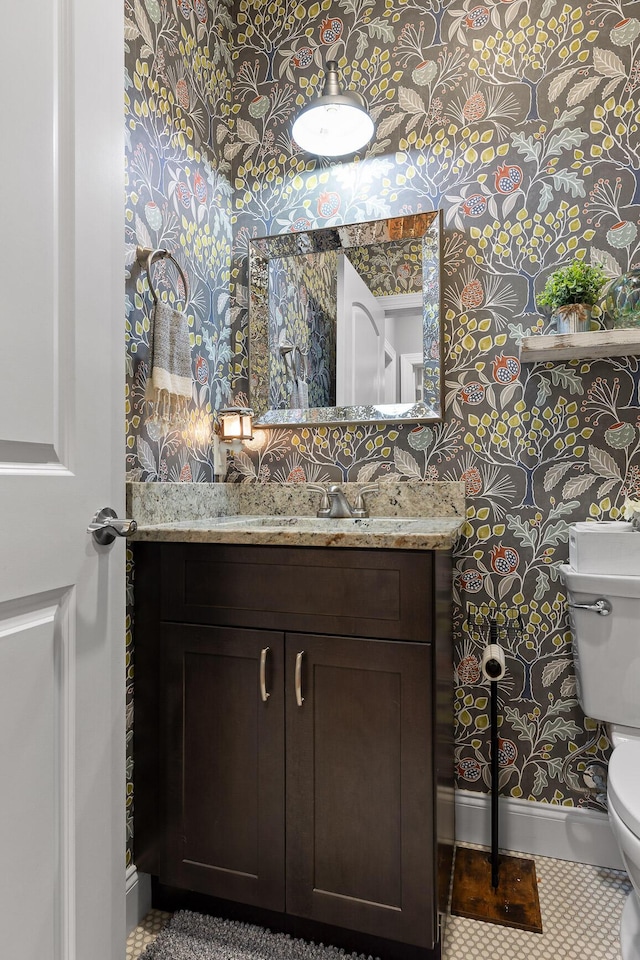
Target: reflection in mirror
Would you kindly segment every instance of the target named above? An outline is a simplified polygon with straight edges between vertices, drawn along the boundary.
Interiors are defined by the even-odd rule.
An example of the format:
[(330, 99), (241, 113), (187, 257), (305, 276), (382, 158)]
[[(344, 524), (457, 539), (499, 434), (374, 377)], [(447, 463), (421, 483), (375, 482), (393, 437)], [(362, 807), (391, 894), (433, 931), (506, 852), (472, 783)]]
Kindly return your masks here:
[(433, 420), (442, 418), (440, 374), (440, 215), (432, 213), (261, 238), (250, 243), (250, 365), (251, 399), (256, 426), (396, 420)]

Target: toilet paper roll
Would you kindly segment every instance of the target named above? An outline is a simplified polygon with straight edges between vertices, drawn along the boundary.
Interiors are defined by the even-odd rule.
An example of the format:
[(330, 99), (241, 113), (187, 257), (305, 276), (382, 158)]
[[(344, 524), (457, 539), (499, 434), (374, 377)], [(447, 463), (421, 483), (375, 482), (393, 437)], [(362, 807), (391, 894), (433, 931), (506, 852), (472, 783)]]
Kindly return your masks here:
[(484, 649), (482, 657), (481, 666), (482, 672), (486, 679), (494, 682), (503, 678), (505, 674), (506, 670), (505, 656), (503, 648), (498, 644), (488, 644)]

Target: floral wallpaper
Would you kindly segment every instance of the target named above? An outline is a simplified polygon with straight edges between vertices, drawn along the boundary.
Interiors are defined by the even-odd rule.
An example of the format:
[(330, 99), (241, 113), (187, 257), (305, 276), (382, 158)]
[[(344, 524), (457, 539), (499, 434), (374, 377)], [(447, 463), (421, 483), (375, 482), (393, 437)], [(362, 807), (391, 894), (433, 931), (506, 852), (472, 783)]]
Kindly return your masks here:
[[(507, 649), (508, 678), (501, 686), (500, 759), (502, 794), (561, 804), (601, 803), (608, 744), (601, 726), (583, 715), (578, 706), (564, 591), (556, 566), (567, 558), (568, 523), (585, 517), (616, 518), (625, 495), (640, 493), (640, 368), (636, 358), (520, 365), (518, 345), (522, 335), (546, 331), (549, 322), (536, 311), (535, 295), (557, 264), (578, 257), (602, 264), (610, 276), (640, 262), (640, 4), (606, 0), (581, 3), (552, 0), (338, 0), (297, 4), (237, 0), (234, 53), (233, 137), (235, 325), (246, 330), (246, 246), (249, 237), (442, 208), (444, 218), (444, 368), (446, 413), (444, 423), (413, 428), (403, 424), (261, 430), (235, 461), (235, 480), (364, 480), (391, 475), (466, 481), (469, 517), (455, 560), (454, 601), (458, 785), (485, 792), (489, 784), (488, 689), (480, 674), (479, 659), (489, 616), (499, 616), (501, 641)], [(325, 60), (337, 59), (345, 85), (362, 94), (377, 125), (374, 140), (354, 161), (331, 163), (302, 154), (291, 140), (290, 125), (297, 111), (319, 90)], [(246, 390), (246, 345), (237, 340), (233, 392)]]
[[(125, 115), (127, 142), (125, 233), (127, 247), (126, 322), (127, 358), (127, 476), (134, 480), (212, 481), (213, 465), (210, 444), (212, 413), (230, 400), (229, 365), (232, 356), (229, 282), (231, 262), (231, 168), (224, 151), (230, 137), (232, 0), (125, 0)], [(136, 261), (136, 246), (166, 249), (176, 257), (187, 277), (188, 290), (165, 260), (153, 264), (153, 282), (160, 296), (179, 307), (188, 318), (192, 351), (193, 397), (187, 431), (167, 430), (148, 421), (144, 393), (148, 373), (149, 333), (153, 305), (146, 268)]]
[(422, 241), (410, 240), (403, 243), (398, 241), (391, 244), (368, 245), (350, 250), (348, 255), (349, 259), (358, 273), (365, 281), (374, 295), (378, 297), (411, 293), (420, 293), (423, 288), (422, 263)]
[[(640, 495), (640, 366), (636, 357), (521, 365), (518, 346), (522, 335), (546, 331), (549, 323), (536, 309), (535, 296), (554, 267), (576, 256), (600, 264), (612, 276), (640, 263), (640, 2), (536, 0), (316, 0), (287, 5), (281, 0), (235, 0), (233, 4), (200, 0), (127, 2), (128, 239), (131, 276), (127, 286), (129, 376), (127, 458), (131, 478), (206, 481), (212, 477), (207, 439), (211, 413), (224, 404), (248, 399), (247, 249), (251, 237), (441, 209), (443, 213), (443, 361), (446, 392), (444, 422), (422, 426), (395, 424), (259, 430), (234, 461), (231, 481), (364, 480), (394, 475), (466, 482), (469, 515), (455, 559), (454, 598), (458, 786), (485, 793), (489, 780), (488, 691), (478, 668), (487, 617), (498, 614), (509, 674), (501, 688), (500, 758), (502, 794), (565, 805), (602, 804), (602, 777), (610, 749), (601, 726), (581, 713), (577, 700), (564, 590), (556, 566), (567, 558), (568, 524), (578, 519), (616, 519), (626, 495)], [(194, 374), (192, 426), (184, 435), (158, 436), (145, 425), (142, 399), (150, 305), (146, 276), (135, 266), (134, 245), (148, 242), (172, 248), (188, 273), (187, 312), (192, 333)], [(362, 156), (333, 164), (300, 153), (289, 132), (294, 114), (318, 91), (326, 59), (337, 59), (345, 85), (361, 93), (376, 123), (376, 135)], [(157, 280), (167, 297), (180, 294), (168, 273)]]
[(277, 257), (269, 260), (268, 303), (268, 315), (274, 322), (269, 324), (269, 407), (275, 409), (335, 406), (336, 389), (337, 267), (337, 252), (329, 250), (295, 257)]
[[(213, 465), (210, 444), (212, 413), (230, 400), (229, 363), (233, 353), (230, 324), (231, 206), (230, 162), (223, 155), (230, 132), (228, 120), (231, 108), (231, 0), (125, 0), (125, 96), (126, 174), (125, 225), (127, 279), (125, 294), (127, 362), (126, 407), (126, 461), (129, 480), (212, 481)], [(186, 291), (174, 268), (162, 260), (152, 266), (154, 287), (161, 297), (181, 308), (188, 318), (192, 351), (193, 394), (188, 429), (166, 431), (148, 420), (144, 394), (148, 372), (149, 334), (153, 303), (146, 271), (136, 260), (136, 246), (166, 249), (175, 256), (187, 277)], [(131, 862), (133, 821), (132, 757), (134, 660), (132, 612), (134, 571), (130, 550), (127, 563), (129, 615), (127, 623), (127, 863)]]

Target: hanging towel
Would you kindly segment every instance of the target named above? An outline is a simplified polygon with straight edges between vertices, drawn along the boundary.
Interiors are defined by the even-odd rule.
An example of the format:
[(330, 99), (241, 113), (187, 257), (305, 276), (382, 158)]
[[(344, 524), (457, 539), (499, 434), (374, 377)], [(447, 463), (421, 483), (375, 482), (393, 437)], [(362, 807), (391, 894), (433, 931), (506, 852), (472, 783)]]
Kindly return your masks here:
[(187, 317), (180, 311), (173, 309), (167, 302), (157, 301), (154, 306), (151, 319), (149, 364), (151, 369), (146, 382), (145, 399), (151, 403), (151, 421), (178, 428), (187, 422), (192, 391), (191, 354)]
[(299, 346), (295, 346), (292, 355), (293, 359), (292, 363), (294, 375), (294, 386), (292, 396), (292, 406), (301, 409), (308, 409), (309, 405), (308, 392), (308, 385), (306, 381), (307, 365), (307, 361), (306, 356)]
[(308, 384), (303, 379), (296, 378), (297, 396), (297, 406), (302, 409), (309, 409)]

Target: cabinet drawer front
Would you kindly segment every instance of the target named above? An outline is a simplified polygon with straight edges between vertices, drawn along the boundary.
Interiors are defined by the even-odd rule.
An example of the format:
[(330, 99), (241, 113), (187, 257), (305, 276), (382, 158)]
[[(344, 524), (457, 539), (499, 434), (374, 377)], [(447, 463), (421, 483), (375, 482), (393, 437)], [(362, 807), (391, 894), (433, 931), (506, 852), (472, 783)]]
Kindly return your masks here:
[(162, 620), (328, 633), (430, 642), (433, 616), (432, 556), (430, 552), (415, 552), (294, 547), (290, 548), (229, 546), (202, 544), (163, 544), (162, 549)]
[(162, 624), (160, 630), (162, 669), (166, 820), (167, 827), (160, 871), (162, 882), (208, 894), (278, 910), (284, 910), (284, 752), (283, 639), (281, 634), (238, 629)]
[(433, 803), (431, 652), (426, 645), (287, 634), (286, 639), (287, 808), (286, 891), (288, 913), (421, 947), (432, 947), (436, 938)]

